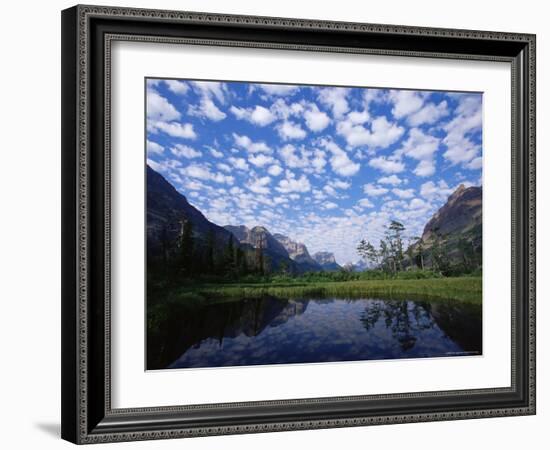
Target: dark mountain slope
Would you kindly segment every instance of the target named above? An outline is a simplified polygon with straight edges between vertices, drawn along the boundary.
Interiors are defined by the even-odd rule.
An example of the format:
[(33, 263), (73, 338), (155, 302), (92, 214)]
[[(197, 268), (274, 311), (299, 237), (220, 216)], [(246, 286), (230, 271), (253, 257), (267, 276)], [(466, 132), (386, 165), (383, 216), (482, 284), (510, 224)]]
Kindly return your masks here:
[(174, 244), (181, 234), (183, 225), (188, 220), (192, 225), (193, 237), (199, 248), (206, 247), (208, 239), (213, 238), (214, 246), (219, 249), (227, 245), (231, 233), (206, 219), (204, 215), (187, 201), (186, 197), (181, 194), (161, 175), (147, 165), (147, 247), (148, 257), (155, 259), (162, 257), (163, 250), (167, 245), (173, 251), (178, 247)]
[(428, 242), (434, 238), (434, 234), (438, 233), (442, 236), (464, 233), (474, 230), (476, 227), (481, 226), (482, 218), (482, 191), (481, 187), (471, 187), (467, 188), (461, 184), (454, 193), (450, 196), (445, 204), (439, 209), (425, 226), (422, 238), (424, 242)]

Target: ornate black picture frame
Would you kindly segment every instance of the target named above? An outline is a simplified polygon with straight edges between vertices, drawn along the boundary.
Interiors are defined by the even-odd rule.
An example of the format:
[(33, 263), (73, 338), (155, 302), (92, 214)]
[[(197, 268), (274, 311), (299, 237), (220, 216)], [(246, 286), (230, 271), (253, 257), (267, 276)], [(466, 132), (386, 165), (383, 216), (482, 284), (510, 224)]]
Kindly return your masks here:
[[(535, 35), (524, 34), (275, 18), (91, 6), (76, 6), (62, 12), (62, 413), (62, 437), (76, 444), (352, 426), (535, 414)], [(113, 409), (111, 405), (110, 238), (110, 54), (111, 44), (117, 40), (168, 43), (184, 42), (196, 44), (388, 55), (509, 62), (512, 68), (512, 143), (512, 287), (511, 387), (500, 388), (253, 402), (126, 409)]]

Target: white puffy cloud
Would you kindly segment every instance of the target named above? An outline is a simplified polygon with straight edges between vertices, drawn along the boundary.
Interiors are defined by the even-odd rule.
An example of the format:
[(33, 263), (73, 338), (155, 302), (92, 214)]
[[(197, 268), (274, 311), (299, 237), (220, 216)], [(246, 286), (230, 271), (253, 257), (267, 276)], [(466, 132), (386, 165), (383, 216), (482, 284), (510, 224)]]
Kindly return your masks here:
[(482, 167), (482, 163), (483, 161), (481, 156), (480, 156), (471, 160), (469, 163), (465, 164), (465, 168), (469, 169), (474, 170), (480, 169)]
[(316, 201), (317, 202), (319, 202), (326, 199), (327, 197), (321, 190), (317, 189), (312, 189), (312, 193), (314, 198)]
[[(481, 130), (482, 122), (482, 113), (481, 96), (462, 96), (455, 111), (455, 117), (448, 123), (443, 128), (447, 133), (443, 141), (447, 148), (446, 152), (442, 155), (453, 165), (462, 164), (466, 169), (469, 162), (480, 155), (481, 146), (470, 139), (470, 134), (474, 133)], [(481, 162), (480, 160), (474, 167)]]
[(347, 190), (348, 189), (351, 187), (351, 184), (352, 183), (341, 180), (335, 179), (337, 180), (331, 180), (329, 183), (329, 185), (334, 187), (334, 188)]
[(235, 106), (231, 106), (230, 111), (239, 119), (245, 120), (251, 123), (262, 127), (268, 125), (276, 120), (276, 116), (268, 109), (262, 106), (258, 105), (253, 108), (240, 108)]
[(193, 148), (186, 145), (180, 144), (176, 144), (175, 146), (170, 149), (171, 153), (176, 156), (179, 157), (184, 157), (190, 159), (196, 158), (201, 156), (202, 154), (201, 152), (196, 150)]
[(331, 120), (327, 114), (319, 110), (316, 104), (310, 103), (304, 113), (304, 119), (307, 126), (311, 131), (317, 132), (321, 131), (329, 125)]
[(414, 190), (412, 189), (405, 189), (393, 188), (392, 191), (396, 196), (402, 199), (409, 199), (413, 197), (414, 197)]
[(387, 100), (387, 93), (384, 89), (368, 88), (369, 89), (364, 89), (363, 94), (363, 99), (364, 103), (367, 108), (369, 107), (371, 103), (380, 103)]
[(190, 89), (188, 84), (186, 82), (177, 80), (163, 80), (164, 84), (167, 86), (170, 91), (174, 93), (179, 95), (183, 95), (187, 93)]
[(151, 167), (154, 170), (158, 172), (161, 172), (162, 170), (162, 165), (159, 163), (149, 158), (147, 158), (147, 165)]
[(436, 200), (445, 200), (452, 192), (452, 190), (444, 180), (440, 180), (437, 184), (433, 181), (429, 181), (422, 184), (420, 190), (420, 195), (429, 201)]
[(362, 208), (370, 208), (374, 207), (374, 205), (368, 198), (364, 198), (360, 200), (359, 200), (357, 204), (359, 206)]
[(293, 172), (287, 171), (286, 178), (280, 180), (277, 190), (282, 193), (302, 192), (307, 192), (311, 190), (311, 186), (309, 181), (307, 177), (302, 174), (300, 178), (296, 178)]
[(442, 118), (449, 114), (448, 106), (446, 101), (443, 101), (436, 105), (433, 103), (429, 103), (425, 105), (419, 110), (408, 116), (407, 121), (411, 126), (419, 126), (423, 124), (433, 124)]
[(279, 135), (284, 141), (291, 140), (300, 140), (306, 137), (306, 132), (302, 129), (300, 125), (291, 121), (285, 121), (278, 125), (277, 128)]
[(189, 115), (203, 118), (207, 118), (213, 121), (218, 121), (222, 120), (226, 118), (226, 114), (217, 107), (213, 101), (209, 98), (203, 97), (200, 101), (199, 105), (190, 105), (188, 109), (188, 113)]
[(157, 121), (150, 120), (148, 123), (148, 131), (155, 133), (161, 131), (173, 137), (183, 138), (190, 139), (195, 139), (197, 136), (193, 128), (193, 125), (189, 123), (169, 122)]
[(338, 208), (338, 206), (336, 203), (332, 202), (328, 201), (330, 202), (327, 202), (323, 203), (321, 207), (326, 210), (330, 210)]
[(229, 157), (228, 160), (231, 165), (238, 170), (247, 171), (249, 170), (249, 166), (244, 158)]
[(282, 167), (279, 165), (276, 164), (269, 167), (268, 172), (270, 175), (275, 176), (275, 177), (280, 175), (283, 171)]
[(189, 83), (195, 91), (200, 97), (198, 105), (189, 105), (188, 110), (188, 115), (209, 119), (213, 121), (219, 121), (226, 118), (226, 113), (220, 110), (218, 106), (215, 104), (214, 99), (223, 104), (225, 101), (225, 94), (227, 91), (226, 83), (205, 81), (190, 81)]
[(391, 159), (381, 156), (380, 157), (372, 158), (369, 162), (369, 166), (377, 169), (385, 173), (399, 173), (405, 171), (405, 166), (400, 160), (396, 159)]
[(388, 95), (389, 99), (393, 104), (392, 113), (395, 118), (399, 119), (409, 115), (419, 110), (424, 105), (424, 99), (422, 94), (418, 91), (404, 90), (391, 90)]
[(324, 88), (319, 91), (318, 97), (319, 101), (327, 107), (331, 109), (334, 117), (338, 119), (344, 115), (349, 109), (349, 105), (346, 97), (348, 96), (349, 90), (348, 88), (334, 87), (336, 88)]
[(350, 119), (349, 116), (346, 120), (340, 121), (337, 125), (337, 132), (345, 138), (347, 143), (352, 147), (363, 146), (367, 146), (371, 148), (387, 147), (396, 142), (404, 133), (404, 128), (394, 123), (390, 123), (385, 116), (381, 116), (374, 119), (370, 124), (370, 129), (356, 122), (357, 118)]
[(164, 147), (161, 145), (153, 141), (151, 141), (147, 139), (147, 146), (146, 144), (147, 153), (160, 154), (164, 153)]
[(326, 149), (332, 153), (332, 155), (330, 159), (330, 163), (333, 171), (339, 175), (344, 176), (351, 176), (355, 175), (359, 171), (361, 167), (359, 163), (355, 163), (348, 157), (347, 153), (343, 150), (336, 144), (332, 141), (324, 139), (320, 142)]
[(263, 167), (269, 164), (271, 164), (275, 162), (274, 158), (270, 156), (260, 153), (258, 154), (249, 156), (248, 161), (252, 164), (257, 167)]
[(390, 191), (386, 188), (379, 186), (377, 186), (371, 183), (369, 183), (365, 185), (364, 184), (363, 189), (364, 193), (370, 196), (378, 196), (383, 195), (389, 192)]
[(286, 120), (292, 117), (299, 117), (303, 114), (304, 106), (300, 103), (293, 103), (289, 105), (281, 98), (279, 98), (271, 105), (270, 110), (275, 116), (281, 119)]
[(385, 176), (378, 179), (378, 183), (383, 184), (398, 185), (402, 183), (402, 181), (398, 176), (394, 175), (389, 175), (391, 176)]
[(181, 115), (179, 111), (165, 98), (158, 94), (155, 90), (149, 89), (147, 92), (147, 116), (148, 120), (166, 122), (180, 119)]
[(197, 93), (202, 96), (210, 99), (215, 98), (221, 103), (225, 103), (225, 94), (227, 90), (226, 84), (222, 82), (208, 81), (191, 81), (190, 83)]
[(415, 198), (410, 201), (409, 206), (408, 204), (409, 209), (418, 209), (429, 208), (430, 205), (423, 200), (419, 198)]
[(435, 173), (436, 169), (434, 160), (421, 160), (413, 171), (417, 176), (421, 177), (425, 177), (433, 175)]
[(223, 173), (214, 173), (206, 166), (198, 164), (192, 164), (180, 170), (182, 173), (192, 178), (196, 178), (201, 180), (212, 181), (217, 183), (234, 184), (234, 177), (222, 174)]
[(206, 186), (202, 183), (198, 181), (194, 180), (186, 180), (184, 184), (184, 187), (188, 190), (202, 190), (206, 188)]
[(396, 153), (407, 156), (414, 159), (419, 160), (431, 159), (438, 148), (440, 140), (435, 137), (424, 133), (420, 128), (412, 128), (409, 132), (409, 138), (405, 141), (400, 149)]
[(286, 96), (291, 95), (297, 91), (299, 87), (294, 85), (272, 84), (258, 84), (257, 86), (269, 95), (280, 96)]
[(216, 166), (221, 170), (228, 173), (232, 170), (230, 166), (224, 163), (218, 163)]
[(358, 124), (362, 124), (366, 122), (370, 119), (370, 116), (367, 110), (362, 110), (364, 111), (355, 111), (349, 112), (346, 118), (348, 121), (355, 125)]
[(233, 133), (234, 142), (237, 146), (246, 150), (250, 153), (255, 153), (260, 152), (271, 153), (271, 149), (263, 142), (253, 142), (248, 136), (244, 135), (240, 135)]
[(283, 161), (287, 167), (292, 168), (304, 168), (309, 166), (308, 153), (303, 150), (298, 154), (295, 146), (291, 144), (288, 144), (279, 149), (279, 153)]
[(329, 184), (328, 184), (324, 186), (323, 190), (328, 194), (333, 197), (339, 198), (340, 196), (336, 189), (336, 188)]
[(265, 176), (263, 177), (254, 179), (247, 184), (248, 189), (257, 194), (269, 194), (270, 190), (267, 186), (271, 181), (271, 177)]
[(452, 144), (448, 145), (448, 150), (442, 155), (454, 165), (461, 163), (463, 163), (463, 167), (467, 167), (467, 165), (472, 159), (476, 158), (478, 154), (480, 149), (479, 145), (474, 143), (470, 140), (466, 138), (460, 139), (453, 139)]
[(435, 158), (434, 156), (439, 147), (440, 139), (431, 135), (424, 133), (420, 128), (412, 128), (409, 132), (409, 137), (394, 154), (397, 156), (405, 156), (420, 161), (414, 171), (416, 175), (421, 177), (430, 176), (435, 173)]
[(285, 165), (289, 168), (298, 168), (302, 169), (307, 173), (315, 173), (319, 174), (323, 172), (326, 164), (326, 153), (319, 149), (309, 150), (302, 146), (298, 149), (293, 144), (287, 144), (278, 151), (281, 158)]
[(316, 149), (314, 152), (313, 157), (311, 161), (311, 165), (315, 173), (319, 174), (323, 172), (324, 168), (327, 163), (326, 158), (325, 160), (326, 155), (323, 151)]
[(209, 146), (209, 150), (213, 157), (218, 158), (218, 159), (223, 157), (224, 156), (223, 152), (220, 151), (214, 148), (210, 147)]

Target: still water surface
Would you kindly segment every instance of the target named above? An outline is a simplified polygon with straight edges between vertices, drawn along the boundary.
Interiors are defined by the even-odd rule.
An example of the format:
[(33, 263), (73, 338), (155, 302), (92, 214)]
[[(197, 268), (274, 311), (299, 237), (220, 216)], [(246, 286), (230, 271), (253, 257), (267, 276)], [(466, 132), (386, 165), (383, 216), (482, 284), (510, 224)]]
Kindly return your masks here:
[(283, 299), (272, 297), (264, 297), (187, 308), (183, 306), (167, 315), (157, 327), (157, 332), (148, 336), (148, 369), (234, 366), (251, 365), (433, 357), (482, 354), (481, 306), (452, 301), (385, 300), (381, 299)]

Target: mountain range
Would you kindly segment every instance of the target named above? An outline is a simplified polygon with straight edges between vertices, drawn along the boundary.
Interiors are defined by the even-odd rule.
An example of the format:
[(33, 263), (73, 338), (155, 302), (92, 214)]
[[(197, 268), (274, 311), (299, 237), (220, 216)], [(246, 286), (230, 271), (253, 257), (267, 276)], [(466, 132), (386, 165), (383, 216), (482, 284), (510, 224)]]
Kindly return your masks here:
[(174, 252), (177, 247), (166, 243), (176, 243), (182, 232), (184, 223), (190, 222), (192, 226), (192, 233), (196, 248), (196, 253), (200, 255), (206, 252), (211, 238), (215, 249), (221, 254), (227, 246), (232, 237), (234, 247), (240, 248), (249, 259), (253, 259), (255, 250), (260, 247), (272, 271), (284, 269), (292, 273), (302, 273), (312, 271), (332, 271), (340, 269), (332, 253), (322, 252), (320, 262), (311, 257), (305, 244), (294, 241), (290, 238), (281, 234), (272, 234), (267, 228), (260, 226), (249, 228), (243, 225), (238, 226), (228, 225), (222, 227), (210, 221), (181, 194), (159, 173), (147, 165), (147, 254), (151, 261), (173, 256), (165, 253)]
[[(271, 271), (287, 270), (291, 273), (299, 273), (321, 271), (338, 271), (342, 269), (331, 252), (323, 251), (311, 255), (305, 245), (279, 233), (271, 233), (265, 226), (257, 226), (250, 228), (244, 225), (235, 226), (231, 225), (220, 226), (210, 221), (181, 194), (161, 175), (148, 166), (147, 171), (147, 255), (152, 261), (168, 257), (170, 252), (175, 252), (178, 246), (166, 244), (176, 242), (182, 234), (184, 224), (189, 221), (192, 226), (192, 233), (195, 244), (195, 252), (201, 257), (212, 244), (220, 255), (230, 244), (241, 250), (249, 260), (253, 260), (259, 248), (264, 255)], [(421, 246), (428, 252), (440, 239), (444, 242), (450, 258), (458, 258), (458, 240), (466, 241), (472, 248), (480, 250), (482, 238), (482, 189), (478, 187), (467, 187), (460, 185), (451, 195), (446, 202), (432, 217), (425, 226), (421, 239)], [(361, 260), (361, 264), (348, 264), (346, 269), (357, 271), (365, 270), (366, 266)], [(429, 255), (422, 264), (429, 267), (430, 261)]]

